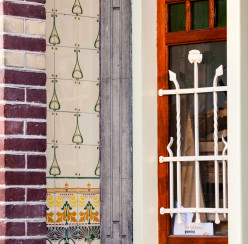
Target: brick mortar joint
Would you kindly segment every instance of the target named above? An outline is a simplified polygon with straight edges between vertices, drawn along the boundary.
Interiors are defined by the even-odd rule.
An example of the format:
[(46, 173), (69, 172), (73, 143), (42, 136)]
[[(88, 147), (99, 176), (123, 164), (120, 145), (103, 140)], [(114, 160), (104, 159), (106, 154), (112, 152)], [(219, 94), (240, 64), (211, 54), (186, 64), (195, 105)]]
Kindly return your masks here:
[(15, 201), (17, 202), (6, 201), (2, 202), (0, 200), (0, 206), (7, 206), (11, 205), (18, 206), (31, 206), (42, 205), (46, 205), (46, 201), (44, 200), (45, 201), (40, 200), (42, 201), (17, 201), (19, 202)]
[(47, 186), (45, 185), (0, 185), (0, 189), (9, 189), (16, 188), (27, 189), (25, 188), (30, 189), (46, 189)]
[[(1, 48), (0, 51), (4, 53), (6, 52), (11, 53), (19, 53), (28, 54), (41, 55), (45, 55), (46, 53), (46, 51), (33, 51), (22, 49), (9, 49)], [(0, 36), (1, 38), (1, 34)], [(38, 39), (37, 37), (36, 39)]]
[[(30, 34), (22, 33), (24, 34), (18, 33), (12, 33), (4, 32), (0, 32), (0, 36), (4, 36), (19, 37), (25, 38), (29, 39), (27, 38), (33, 39), (37, 39), (46, 40), (46, 37), (41, 35)], [(44, 21), (43, 23), (45, 23)]]
[(13, 240), (11, 239), (18, 240), (24, 240), (24, 237), (26, 241), (27, 240), (29, 239), (30, 240), (43, 239), (47, 237), (43, 235), (39, 235), (31, 236), (26, 235), (24, 236), (0, 236), (0, 240)]
[(14, 67), (0, 66), (0, 71), (1, 69), (3, 70), (7, 70), (23, 72), (28, 72), (35, 73), (46, 74), (46, 71), (45, 70), (35, 69), (20, 68)]

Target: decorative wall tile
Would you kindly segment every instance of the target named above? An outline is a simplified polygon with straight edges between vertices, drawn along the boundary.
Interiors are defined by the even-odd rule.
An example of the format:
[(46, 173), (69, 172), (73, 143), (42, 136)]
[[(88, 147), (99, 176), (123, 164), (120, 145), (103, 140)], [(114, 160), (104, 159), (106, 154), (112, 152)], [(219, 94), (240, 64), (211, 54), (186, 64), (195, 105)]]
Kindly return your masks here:
[(47, 126), (47, 142), (48, 144), (52, 144), (54, 139), (54, 128), (55, 114), (54, 112), (49, 110), (48, 112), (47, 110), (47, 124), (50, 126)]
[(57, 157), (58, 163), (60, 167), (61, 173), (59, 176), (64, 177), (75, 177), (77, 173), (77, 149), (72, 145), (60, 145), (59, 143), (57, 150)]
[(84, 15), (86, 16), (99, 17), (99, 0), (82, 0), (82, 1), (84, 8)]
[(99, 170), (97, 169), (99, 158), (99, 147), (93, 146), (82, 146), (78, 152), (78, 171), (81, 176), (88, 177), (98, 177), (99, 175)]
[(79, 25), (79, 21), (77, 20), (75, 20), (74, 16), (70, 15), (58, 15), (56, 22), (57, 29), (59, 30), (60, 40), (60, 46), (71, 47), (73, 47), (75, 43), (78, 39)]
[(56, 90), (58, 95), (58, 99), (60, 103), (60, 111), (74, 112), (77, 107), (78, 102), (77, 95), (77, 91), (78, 87), (75, 83), (74, 81), (62, 80), (58, 80), (56, 87)]
[(81, 18), (80, 20), (76, 20), (78, 28), (78, 36), (77, 43), (81, 45), (79, 46), (82, 48), (88, 48), (92, 49), (96, 48), (94, 45), (98, 34), (99, 28), (99, 23), (98, 19), (94, 18)]
[(46, 31), (47, 45), (47, 123), (47, 197), (47, 243), (100, 243), (100, 185), (99, 180), (100, 172), (99, 149), (99, 53), (99, 0), (48, 0), (46, 5), (47, 11), (47, 27)]
[(79, 108), (81, 112), (90, 113), (99, 112), (99, 103), (98, 99), (99, 93), (99, 83), (97, 82), (81, 82), (80, 85), (77, 86), (77, 91), (80, 96), (78, 96), (78, 108)]
[(58, 76), (59, 79), (67, 79), (86, 80), (97, 81), (99, 78), (99, 55), (96, 50), (89, 50), (81, 49), (80, 48), (78, 52), (76, 47), (72, 48), (59, 47), (55, 54), (55, 72)]
[(51, 48), (55, 48), (53, 47), (47, 47), (46, 54), (46, 68), (47, 78), (54, 78), (53, 75), (55, 72), (54, 57), (55, 59), (55, 51)]

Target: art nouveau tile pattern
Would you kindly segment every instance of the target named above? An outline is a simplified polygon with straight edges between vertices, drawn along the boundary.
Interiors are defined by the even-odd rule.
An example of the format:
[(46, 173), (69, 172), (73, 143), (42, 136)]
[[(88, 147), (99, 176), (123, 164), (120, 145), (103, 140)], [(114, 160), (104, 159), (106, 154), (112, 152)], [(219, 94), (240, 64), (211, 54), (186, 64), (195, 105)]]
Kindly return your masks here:
[(100, 172), (99, 149), (99, 0), (47, 0), (46, 6), (47, 16), (47, 103), (47, 164), (47, 243), (100, 243), (100, 185), (99, 178)]

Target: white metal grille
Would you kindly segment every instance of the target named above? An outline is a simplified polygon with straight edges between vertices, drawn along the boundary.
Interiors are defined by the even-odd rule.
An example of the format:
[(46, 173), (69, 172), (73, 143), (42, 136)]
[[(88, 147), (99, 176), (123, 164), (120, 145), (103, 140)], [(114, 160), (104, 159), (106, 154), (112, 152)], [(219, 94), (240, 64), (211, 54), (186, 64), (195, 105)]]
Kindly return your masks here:
[[(198, 88), (198, 64), (202, 62), (202, 54), (197, 50), (191, 50), (188, 55), (188, 59), (190, 63), (194, 64), (194, 88), (181, 89), (177, 80), (176, 74), (169, 70), (169, 78), (174, 84), (176, 89), (172, 90), (159, 90), (159, 96), (168, 95), (176, 95), (176, 120), (177, 142), (177, 154), (175, 157), (171, 149), (174, 140), (171, 136), (167, 149), (170, 157), (159, 156), (159, 163), (164, 163), (168, 162), (170, 165), (170, 208), (168, 209), (161, 207), (160, 210), (160, 214), (169, 213), (173, 218), (173, 214), (178, 214), (178, 223), (182, 223), (181, 214), (184, 213), (196, 213), (196, 223), (200, 223), (200, 213), (211, 213), (215, 214), (215, 223), (219, 225), (220, 221), (219, 214), (223, 214), (225, 218), (228, 212), (227, 205), (227, 181), (226, 177), (227, 163), (227, 143), (222, 135), (222, 140), (224, 144), (222, 155), (218, 155), (218, 104), (217, 93), (223, 91), (227, 91), (227, 86), (217, 87), (218, 77), (223, 76), (223, 67), (222, 65), (217, 68), (215, 74), (212, 87), (208, 87)], [(199, 155), (199, 99), (198, 97), (199, 93), (213, 93), (214, 115), (214, 155), (202, 156)], [(181, 132), (180, 109), (180, 94), (194, 94), (194, 124), (195, 156), (181, 156)], [(200, 208), (200, 171), (199, 162), (202, 161), (214, 161), (215, 171), (215, 208)], [(187, 161), (191, 161), (195, 162), (195, 181), (196, 197), (195, 208), (181, 208), (181, 162), (185, 162)], [(219, 177), (219, 163), (222, 163), (223, 177), (223, 208), (220, 208)], [(173, 165), (176, 161), (177, 175), (177, 207), (174, 207), (174, 178)]]

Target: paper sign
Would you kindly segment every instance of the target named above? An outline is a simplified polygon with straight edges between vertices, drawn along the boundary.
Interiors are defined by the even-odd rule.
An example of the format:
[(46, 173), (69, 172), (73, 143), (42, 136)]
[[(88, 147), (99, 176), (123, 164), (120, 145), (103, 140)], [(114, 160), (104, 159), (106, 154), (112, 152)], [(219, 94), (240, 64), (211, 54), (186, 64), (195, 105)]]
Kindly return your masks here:
[(194, 214), (192, 213), (183, 213), (182, 212), (181, 217), (183, 223), (182, 224), (178, 224), (178, 214), (175, 214), (174, 223), (174, 235), (213, 235), (213, 223), (196, 223), (192, 222)]

